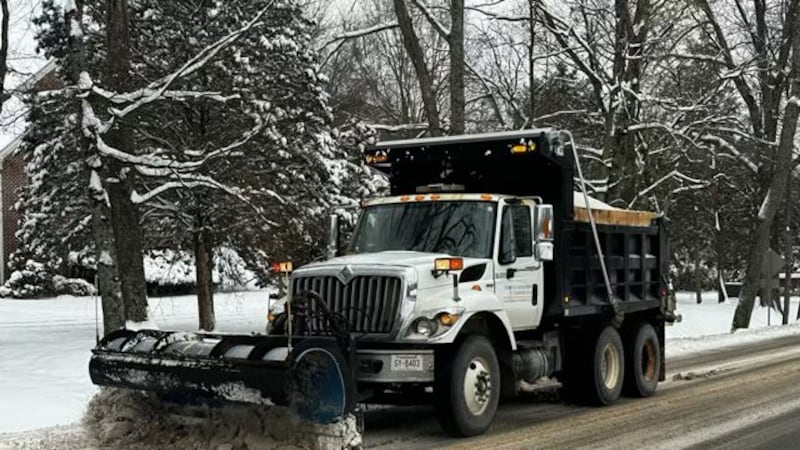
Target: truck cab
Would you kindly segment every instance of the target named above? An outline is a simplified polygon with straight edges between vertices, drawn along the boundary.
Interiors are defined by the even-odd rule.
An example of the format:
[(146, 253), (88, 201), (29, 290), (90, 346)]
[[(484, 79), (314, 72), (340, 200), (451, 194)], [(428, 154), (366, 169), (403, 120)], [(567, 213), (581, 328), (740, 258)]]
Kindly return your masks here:
[[(457, 339), (463, 326), (474, 316), (481, 315), (483, 321), (489, 320), (503, 330), (510, 351), (516, 348), (515, 332), (536, 329), (542, 319), (543, 263), (552, 258), (552, 206), (541, 204), (541, 199), (489, 194), (430, 193), (411, 196), (396, 196), (365, 201), (361, 213), (345, 255), (302, 267), (292, 274), (290, 294), (313, 290), (328, 300), (332, 308), (342, 314), (362, 342), (385, 342), (430, 345), (449, 344)], [(373, 348), (362, 355), (364, 361), (379, 359), (377, 364), (364, 363), (370, 367), (382, 367), (379, 371), (360, 373), (363, 381), (388, 382), (409, 378), (392, 362), (396, 359), (389, 350), (382, 355)], [(433, 366), (422, 364), (430, 350), (417, 355), (402, 350), (403, 361), (412, 361), (412, 379), (433, 381)], [(283, 313), (283, 303), (273, 309), (273, 318)]]

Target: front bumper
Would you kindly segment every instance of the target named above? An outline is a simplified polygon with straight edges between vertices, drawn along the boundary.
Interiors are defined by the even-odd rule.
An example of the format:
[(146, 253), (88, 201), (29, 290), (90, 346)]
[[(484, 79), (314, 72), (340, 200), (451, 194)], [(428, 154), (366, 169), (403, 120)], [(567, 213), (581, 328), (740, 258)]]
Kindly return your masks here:
[(384, 350), (370, 349), (360, 349), (358, 353), (358, 362), (357, 381), (363, 383), (432, 383), (434, 379), (434, 351), (430, 349), (411, 349), (407, 350), (401, 349)]

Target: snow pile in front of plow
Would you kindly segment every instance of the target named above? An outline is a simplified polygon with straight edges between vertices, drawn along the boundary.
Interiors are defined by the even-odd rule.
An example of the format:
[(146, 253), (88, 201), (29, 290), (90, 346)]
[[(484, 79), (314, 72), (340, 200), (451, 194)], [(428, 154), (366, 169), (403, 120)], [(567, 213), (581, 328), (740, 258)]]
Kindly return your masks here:
[(357, 430), (355, 418), (351, 416), (335, 424), (323, 426), (306, 423), (297, 418), (286, 408), (276, 406), (227, 403), (221, 406), (193, 405), (179, 405), (162, 402), (155, 395), (137, 391), (110, 389), (102, 389), (89, 403), (83, 421), (87, 434), (102, 448), (131, 449), (169, 448), (176, 450), (199, 450), (310, 449), (331, 450), (361, 448), (361, 437)]

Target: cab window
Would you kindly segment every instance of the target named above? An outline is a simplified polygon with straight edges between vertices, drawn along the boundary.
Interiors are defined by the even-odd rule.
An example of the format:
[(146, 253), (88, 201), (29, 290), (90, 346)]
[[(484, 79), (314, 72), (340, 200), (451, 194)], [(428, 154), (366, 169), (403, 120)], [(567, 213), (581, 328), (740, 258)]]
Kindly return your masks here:
[(519, 257), (529, 257), (533, 256), (533, 244), (530, 207), (524, 205), (507, 205), (504, 209), (502, 217), (501, 232), (501, 241), (499, 261), (504, 264), (508, 264), (513, 262)]

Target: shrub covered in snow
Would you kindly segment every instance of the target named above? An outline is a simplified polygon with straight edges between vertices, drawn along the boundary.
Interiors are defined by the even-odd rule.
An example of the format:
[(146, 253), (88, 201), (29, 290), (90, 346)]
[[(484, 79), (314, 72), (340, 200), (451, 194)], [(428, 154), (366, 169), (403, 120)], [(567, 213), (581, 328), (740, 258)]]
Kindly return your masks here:
[(34, 298), (52, 294), (54, 290), (52, 276), (43, 264), (34, 261), (29, 259), (25, 262), (23, 267), (12, 272), (7, 282), (0, 289), (0, 296), (6, 297), (23, 298)]
[(96, 292), (95, 286), (83, 279), (79, 278), (69, 278), (59, 275), (52, 276), (52, 282), (55, 295), (87, 296), (95, 294)]
[(85, 296), (94, 294), (96, 290), (92, 284), (83, 279), (77, 278), (68, 278), (61, 275), (52, 275), (45, 265), (28, 259), (22, 268), (14, 271), (5, 284), (0, 289), (0, 296), (24, 299), (61, 295)]
[[(144, 259), (145, 276), (151, 294), (186, 292), (190, 291), (194, 288), (196, 281), (195, 261), (192, 253), (180, 250), (161, 249), (148, 252)], [(244, 262), (234, 250), (222, 247), (215, 252), (212, 273), (213, 284), (220, 290), (233, 290), (252, 287), (257, 277), (247, 268)]]

